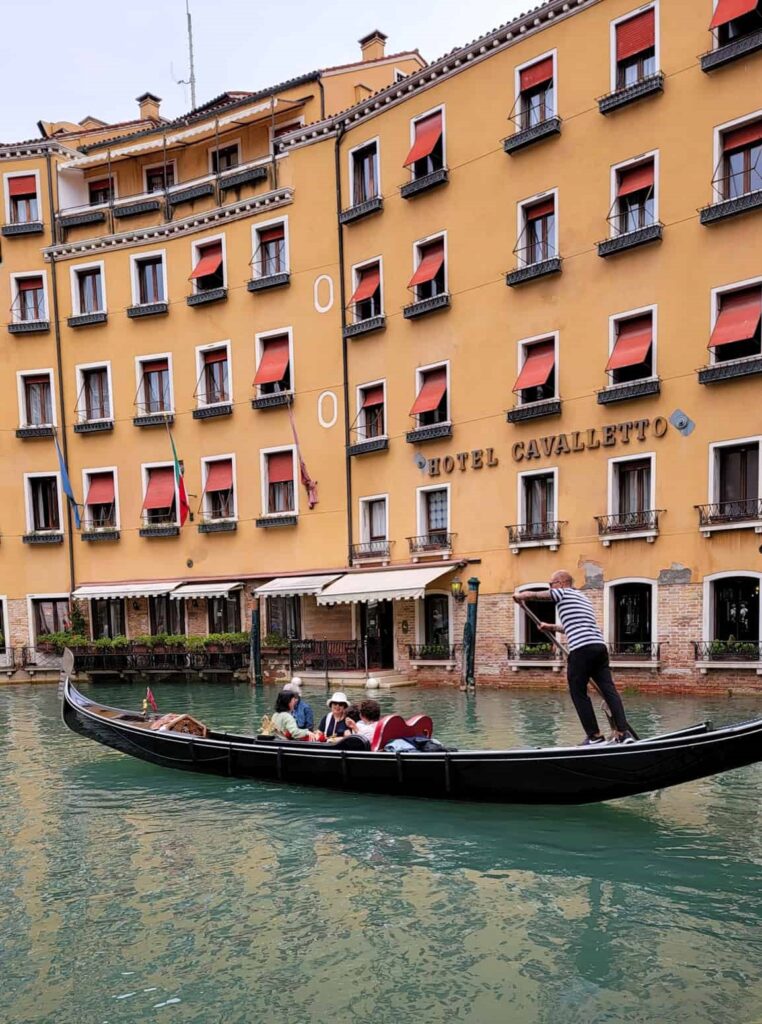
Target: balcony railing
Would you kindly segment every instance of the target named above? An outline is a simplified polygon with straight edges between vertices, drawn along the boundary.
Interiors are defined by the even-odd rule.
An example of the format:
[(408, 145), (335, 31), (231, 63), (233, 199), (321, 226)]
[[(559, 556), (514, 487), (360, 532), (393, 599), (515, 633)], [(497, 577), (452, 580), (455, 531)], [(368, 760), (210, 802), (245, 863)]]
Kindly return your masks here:
[(508, 525), (509, 547), (516, 548), (526, 545), (541, 545), (553, 548), (561, 543), (561, 527), (565, 525), (565, 521), (547, 521), (530, 523)]
[(174, 513), (168, 514), (161, 513), (156, 510), (146, 510), (142, 513), (139, 537), (170, 537), (179, 535), (180, 529)]
[(600, 537), (622, 534), (652, 532), (658, 532), (659, 526), (659, 514), (665, 510), (659, 509), (648, 509), (594, 517), (598, 525), (598, 533)]
[(455, 534), (450, 532), (440, 531), (433, 531), (427, 534), (408, 538), (410, 555), (435, 554), (448, 553), (452, 551)]
[(628, 105), (648, 96), (663, 92), (664, 86), (664, 75), (662, 71), (643, 78), (634, 84), (618, 89), (598, 99), (599, 111), (605, 115), (615, 110)]
[(131, 644), (119, 651), (100, 651), (94, 646), (74, 651), (75, 672), (114, 674), (154, 672), (171, 673), (195, 673), (206, 672), (231, 673), (246, 669), (249, 664), (249, 649), (247, 645), (241, 645), (230, 651), (191, 651), (169, 648), (165, 650), (145, 649), (136, 644)]
[(699, 383), (705, 385), (762, 373), (762, 354), (757, 354), (736, 359), (719, 361), (703, 367), (697, 371)]
[(408, 653), (411, 661), (425, 661), (448, 662), (455, 661), (456, 651), (456, 645), (452, 644), (430, 643), (422, 644), (408, 644)]
[(504, 152), (510, 155), (545, 138), (556, 136), (561, 133), (561, 117), (551, 116), (540, 122), (525, 128), (521, 126), (521, 118), (513, 119), (517, 126), (517, 131), (503, 140), (503, 146)]
[(435, 170), (428, 174), (416, 178), (404, 184), (400, 188), (400, 194), (402, 199), (408, 199), (443, 184), (447, 183), (449, 173), (447, 167), (443, 167)]
[(354, 671), (363, 670), (365, 666), (365, 650), (363, 640), (347, 640), (307, 639), (305, 640), (291, 640), (289, 644), (290, 672), (299, 671)]
[(351, 545), (351, 555), (352, 561), (363, 560), (388, 560), (391, 556), (391, 547), (394, 541), (384, 540), (376, 540)]
[(738, 524), (762, 522), (762, 498), (747, 499), (721, 502), (694, 506), (699, 514), (699, 528)]
[[(712, 180), (713, 201), (699, 210), (701, 224), (706, 225), (762, 207), (762, 189), (758, 185), (756, 177), (752, 178), (746, 169), (728, 174), (722, 163), (719, 171)], [(746, 188), (753, 183), (758, 187)]]
[(559, 651), (554, 644), (548, 641), (541, 641), (532, 643), (506, 643), (507, 658), (511, 662), (560, 662), (561, 656)]
[(754, 663), (762, 662), (762, 643), (751, 641), (729, 639), (727, 640), (694, 641), (695, 661), (741, 662)]
[(700, 61), (702, 71), (710, 72), (731, 62), (742, 58), (762, 48), (762, 30), (758, 30), (733, 40), (702, 55)]
[(644, 641), (626, 641), (607, 644), (611, 660), (633, 662), (659, 662), (661, 655), (661, 644)]
[(661, 241), (663, 236), (663, 225), (660, 221), (627, 232), (617, 232), (609, 238), (597, 243), (598, 255), (603, 258), (656, 241)]

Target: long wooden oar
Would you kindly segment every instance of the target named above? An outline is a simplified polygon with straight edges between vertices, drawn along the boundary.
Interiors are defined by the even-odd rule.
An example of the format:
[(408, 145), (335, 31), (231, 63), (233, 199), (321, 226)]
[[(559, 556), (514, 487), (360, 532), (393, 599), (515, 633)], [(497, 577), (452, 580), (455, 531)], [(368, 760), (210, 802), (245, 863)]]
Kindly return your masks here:
[[(554, 646), (560, 651), (562, 655), (568, 659), (569, 652), (566, 646), (557, 637), (555, 633), (543, 629), (541, 620), (538, 617), (532, 610), (528, 608), (524, 602), (516, 601), (515, 596), (513, 601), (522, 606), (525, 613), (544, 635), (548, 637)], [(599, 688), (593, 681), (601, 696), (602, 700), (601, 706), (608, 720), (611, 729), (617, 731), (616, 724), (610, 708)], [(635, 740), (639, 739), (638, 735), (625, 718), (626, 728)]]

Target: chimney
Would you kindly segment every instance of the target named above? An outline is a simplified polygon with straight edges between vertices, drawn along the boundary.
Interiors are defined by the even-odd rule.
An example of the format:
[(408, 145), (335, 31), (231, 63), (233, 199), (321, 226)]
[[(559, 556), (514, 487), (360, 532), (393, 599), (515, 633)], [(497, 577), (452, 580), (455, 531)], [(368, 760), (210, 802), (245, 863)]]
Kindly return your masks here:
[(362, 61), (367, 62), (382, 59), (385, 55), (385, 44), (388, 37), (383, 33), (378, 30), (375, 30), (359, 40), (362, 56)]
[(151, 120), (157, 122), (161, 120), (159, 110), (159, 106), (161, 102), (161, 98), (149, 92), (146, 92), (135, 99), (139, 103), (140, 120)]

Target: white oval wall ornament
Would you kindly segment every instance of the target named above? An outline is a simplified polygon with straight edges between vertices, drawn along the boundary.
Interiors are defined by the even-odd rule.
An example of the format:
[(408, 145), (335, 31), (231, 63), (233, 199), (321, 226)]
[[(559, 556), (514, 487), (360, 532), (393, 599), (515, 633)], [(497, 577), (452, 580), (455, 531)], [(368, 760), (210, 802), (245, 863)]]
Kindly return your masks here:
[[(320, 425), (327, 429), (331, 428), (336, 424), (338, 417), (338, 403), (336, 394), (329, 390), (321, 393), (318, 398), (318, 417)], [(332, 412), (330, 416), (326, 416), (324, 410), (324, 402), (329, 399), (332, 404)]]
[[(320, 275), (315, 279), (314, 288), (314, 301), (315, 309), (320, 313), (326, 313), (332, 308), (334, 300), (334, 287), (332, 278), (328, 275)], [(322, 282), (327, 282), (328, 289), (327, 302), (321, 303), (319, 297)]]

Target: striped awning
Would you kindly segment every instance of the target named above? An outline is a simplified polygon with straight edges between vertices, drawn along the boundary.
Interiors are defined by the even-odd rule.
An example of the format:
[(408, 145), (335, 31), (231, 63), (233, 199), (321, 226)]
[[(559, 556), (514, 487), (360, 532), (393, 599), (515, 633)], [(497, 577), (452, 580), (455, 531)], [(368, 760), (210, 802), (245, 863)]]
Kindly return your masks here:
[(393, 569), (345, 574), (329, 585), (317, 597), (318, 605), (343, 604), (387, 600), (418, 599), (424, 596), (427, 585), (453, 571), (453, 565), (445, 566)]
[(142, 582), (140, 583), (118, 583), (81, 586), (72, 592), (72, 598), (79, 599), (131, 598), (167, 595), (178, 587), (178, 582)]
[(259, 587), (253, 592), (256, 597), (284, 597), (319, 594), (326, 586), (339, 578), (338, 574), (324, 575), (283, 577), (276, 578)]

